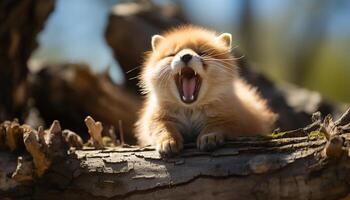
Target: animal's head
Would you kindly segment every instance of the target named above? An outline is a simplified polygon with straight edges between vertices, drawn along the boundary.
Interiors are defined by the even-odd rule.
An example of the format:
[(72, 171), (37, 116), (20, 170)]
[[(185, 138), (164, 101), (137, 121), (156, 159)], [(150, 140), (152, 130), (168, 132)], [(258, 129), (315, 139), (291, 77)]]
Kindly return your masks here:
[(175, 103), (189, 107), (197, 105), (202, 105), (218, 99), (232, 88), (232, 82), (236, 75), (235, 58), (230, 54), (232, 41), (231, 35), (227, 33), (219, 34), (202, 28), (191, 26), (184, 26), (170, 31), (162, 35), (154, 35), (152, 38), (152, 51), (148, 53), (141, 76), (141, 84), (145, 93), (149, 92), (154, 93), (159, 101)]

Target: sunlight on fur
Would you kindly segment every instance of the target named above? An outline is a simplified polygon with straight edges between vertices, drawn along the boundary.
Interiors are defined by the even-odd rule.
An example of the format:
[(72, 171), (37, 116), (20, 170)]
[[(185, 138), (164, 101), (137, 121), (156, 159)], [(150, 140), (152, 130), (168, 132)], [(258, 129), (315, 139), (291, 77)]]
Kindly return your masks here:
[(227, 33), (219, 34), (203, 28), (192, 26), (182, 26), (160, 35), (152, 36), (152, 51), (146, 55), (144, 66), (141, 73), (140, 84), (146, 99), (141, 114), (140, 118), (136, 124), (136, 134), (141, 145), (155, 145), (162, 155), (173, 155), (179, 153), (183, 148), (184, 142), (196, 142), (199, 149), (205, 151), (212, 150), (223, 144), (225, 140), (229, 140), (237, 136), (248, 136), (265, 134), (270, 132), (277, 117), (267, 106), (266, 100), (262, 99), (255, 88), (249, 85), (239, 77), (235, 58), (231, 55), (232, 45), (232, 36)]

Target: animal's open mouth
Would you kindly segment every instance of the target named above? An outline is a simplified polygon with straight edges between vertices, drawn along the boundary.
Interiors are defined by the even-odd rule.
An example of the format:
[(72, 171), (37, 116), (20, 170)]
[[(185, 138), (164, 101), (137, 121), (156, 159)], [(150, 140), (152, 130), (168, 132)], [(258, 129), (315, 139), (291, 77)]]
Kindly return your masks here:
[(192, 68), (188, 67), (185, 67), (181, 69), (181, 71), (175, 76), (175, 80), (179, 93), (180, 97), (183, 102), (188, 104), (192, 103), (197, 100), (197, 99), (201, 84), (201, 78)]

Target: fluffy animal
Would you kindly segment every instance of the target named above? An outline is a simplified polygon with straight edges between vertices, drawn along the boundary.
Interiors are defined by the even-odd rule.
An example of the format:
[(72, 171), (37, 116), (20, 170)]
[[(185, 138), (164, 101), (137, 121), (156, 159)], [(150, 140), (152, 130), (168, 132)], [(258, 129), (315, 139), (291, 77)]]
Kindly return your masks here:
[(229, 140), (238, 136), (250, 136), (268, 133), (271, 129), (277, 117), (268, 107), (266, 101), (258, 93), (256, 89), (240, 78), (237, 71), (236, 60), (230, 52), (232, 48), (232, 38), (230, 33), (217, 34), (216, 32), (193, 26), (182, 26), (169, 31), (161, 35), (153, 35), (152, 40), (152, 50), (146, 56), (140, 77), (140, 84), (145, 95), (145, 100), (143, 108), (140, 113), (140, 118), (136, 124), (136, 135), (140, 145), (155, 145), (160, 154), (170, 156), (179, 153), (183, 148), (184, 142), (196, 142), (198, 149), (205, 151), (213, 150), (223, 144), (225, 140)]

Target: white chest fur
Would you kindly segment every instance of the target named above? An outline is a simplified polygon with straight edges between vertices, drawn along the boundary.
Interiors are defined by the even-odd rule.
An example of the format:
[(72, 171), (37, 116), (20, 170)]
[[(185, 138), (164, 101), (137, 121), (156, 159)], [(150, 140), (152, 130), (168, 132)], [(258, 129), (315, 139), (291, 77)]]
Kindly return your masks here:
[(203, 128), (205, 124), (206, 118), (207, 120), (206, 113), (201, 110), (183, 109), (175, 113), (174, 119), (175, 118), (176, 118), (178, 122), (179, 129), (184, 138), (184, 140), (189, 142), (195, 140), (200, 132)]

